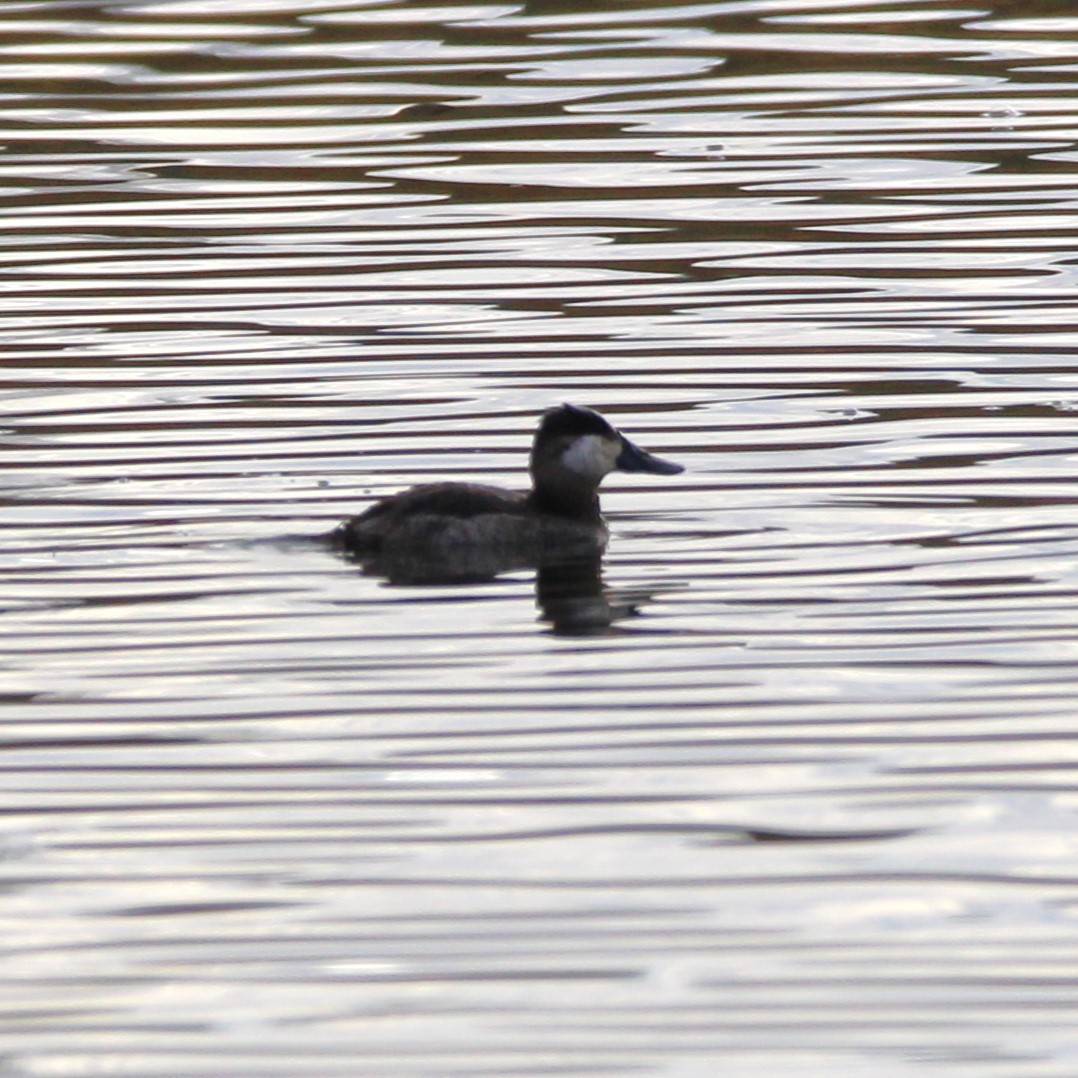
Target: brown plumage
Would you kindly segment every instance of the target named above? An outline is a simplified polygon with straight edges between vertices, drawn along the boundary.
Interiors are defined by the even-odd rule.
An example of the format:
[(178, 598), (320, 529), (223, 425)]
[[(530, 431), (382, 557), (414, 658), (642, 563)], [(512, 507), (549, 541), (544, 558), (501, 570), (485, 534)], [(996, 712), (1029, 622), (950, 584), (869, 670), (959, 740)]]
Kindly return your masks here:
[[(492, 576), (506, 568), (536, 565), (552, 556), (601, 553), (608, 535), (600, 513), (598, 487), (604, 476), (614, 469), (676, 475), (683, 467), (653, 456), (631, 443), (595, 411), (565, 404), (544, 414), (535, 436), (530, 459), (532, 491), (524, 493), (486, 485), (457, 482), (423, 484), (383, 499), (338, 527), (332, 535), (336, 543), (378, 572), (389, 563), (426, 564), (433, 569), (458, 563), (465, 566), (462, 577)], [(491, 573), (484, 570), (495, 562), (505, 567)]]

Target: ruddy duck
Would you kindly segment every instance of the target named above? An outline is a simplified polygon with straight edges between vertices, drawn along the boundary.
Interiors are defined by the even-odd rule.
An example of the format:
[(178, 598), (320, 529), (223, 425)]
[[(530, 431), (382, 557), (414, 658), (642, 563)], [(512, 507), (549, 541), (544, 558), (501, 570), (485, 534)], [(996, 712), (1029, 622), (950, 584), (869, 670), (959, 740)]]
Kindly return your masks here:
[(529, 468), (533, 484), (530, 493), (516, 492), (493, 486), (459, 482), (425, 483), (384, 499), (337, 527), (332, 539), (369, 568), (392, 577), (415, 574), (393, 572), (394, 563), (405, 566), (446, 564), (445, 579), (479, 579), (509, 568), (537, 565), (553, 557), (596, 556), (604, 549), (608, 534), (600, 513), (598, 487), (605, 476), (614, 470), (670, 475), (682, 472), (683, 466), (658, 458), (635, 445), (597, 412), (565, 403), (544, 413), (533, 442)]

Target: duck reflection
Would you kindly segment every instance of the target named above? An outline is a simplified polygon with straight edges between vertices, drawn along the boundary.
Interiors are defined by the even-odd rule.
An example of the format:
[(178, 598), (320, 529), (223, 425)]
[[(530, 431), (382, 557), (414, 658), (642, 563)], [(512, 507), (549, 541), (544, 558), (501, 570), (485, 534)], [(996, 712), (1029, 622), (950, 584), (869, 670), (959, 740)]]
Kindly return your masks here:
[(342, 552), (344, 557), (359, 564), (364, 575), (378, 576), (395, 586), (446, 586), (488, 583), (506, 573), (534, 568), (536, 597), (541, 620), (548, 622), (554, 634), (572, 636), (598, 635), (609, 631), (616, 622), (637, 615), (640, 607), (654, 596), (644, 589), (610, 589), (604, 585), (601, 556), (591, 553), (531, 565), (509, 558), (499, 558), (490, 551), (467, 550), (433, 561), (419, 559), (404, 552), (381, 551), (377, 556), (357, 557), (354, 553)]
[(603, 584), (601, 558), (595, 557), (540, 566), (536, 576), (536, 596), (542, 619), (549, 622), (555, 634), (577, 636), (601, 634), (609, 630), (615, 622), (636, 615), (640, 604), (651, 598), (651, 594), (643, 591), (623, 591), (606, 588)]

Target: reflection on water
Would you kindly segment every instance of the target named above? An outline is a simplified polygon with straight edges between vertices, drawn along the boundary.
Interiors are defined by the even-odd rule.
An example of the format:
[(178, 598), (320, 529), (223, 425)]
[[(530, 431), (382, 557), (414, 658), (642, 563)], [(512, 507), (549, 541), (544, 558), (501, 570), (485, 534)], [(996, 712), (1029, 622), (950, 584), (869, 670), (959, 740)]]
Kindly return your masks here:
[(492, 582), (498, 576), (516, 570), (534, 569), (536, 602), (543, 620), (549, 623), (555, 633), (563, 635), (587, 635), (607, 631), (616, 621), (637, 615), (640, 605), (651, 597), (647, 591), (636, 589), (611, 592), (603, 586), (601, 556), (553, 559), (536, 567), (507, 556), (501, 551), (464, 547), (437, 561), (416, 557), (407, 551), (385, 551), (370, 557), (361, 557), (349, 552), (342, 552), (342, 558), (360, 563), (363, 573), (386, 578), (390, 584), (398, 586), (457, 586)]
[[(19, 0), (0, 10), (0, 274), (0, 395), (2, 793), (4, 1073), (160, 1076), (654, 1074), (1071, 1076), (1075, 1070), (1075, 691), (1078, 525), (1074, 518), (1074, 329), (1078, 20), (1058, 2), (821, 0), (627, 4), (409, 4), (385, 0), (140, 0), (63, 4)], [(520, 451), (538, 412), (565, 399), (586, 402), (690, 469), (675, 479), (619, 478), (603, 496), (612, 536), (605, 560), (468, 573), (471, 583), (366, 575), (319, 540), (337, 521), (392, 490), (449, 476), (519, 486)]]
[(605, 631), (616, 621), (638, 614), (638, 606), (649, 597), (646, 592), (618, 594), (603, 588), (601, 558), (595, 558), (539, 566), (536, 575), (536, 590), (537, 604), (545, 621), (549, 622), (555, 633), (566, 635), (588, 635)]

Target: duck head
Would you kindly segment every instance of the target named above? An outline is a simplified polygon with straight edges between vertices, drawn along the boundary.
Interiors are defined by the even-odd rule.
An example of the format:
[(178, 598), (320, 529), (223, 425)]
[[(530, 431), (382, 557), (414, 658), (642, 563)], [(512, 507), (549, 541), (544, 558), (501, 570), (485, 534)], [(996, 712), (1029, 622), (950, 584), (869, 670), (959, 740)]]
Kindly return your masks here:
[(685, 470), (683, 466), (657, 457), (633, 443), (598, 413), (590, 409), (569, 404), (564, 404), (546, 412), (542, 418), (532, 448), (530, 467), (536, 487), (554, 485), (594, 491), (606, 475), (613, 471), (638, 472), (672, 476)]

